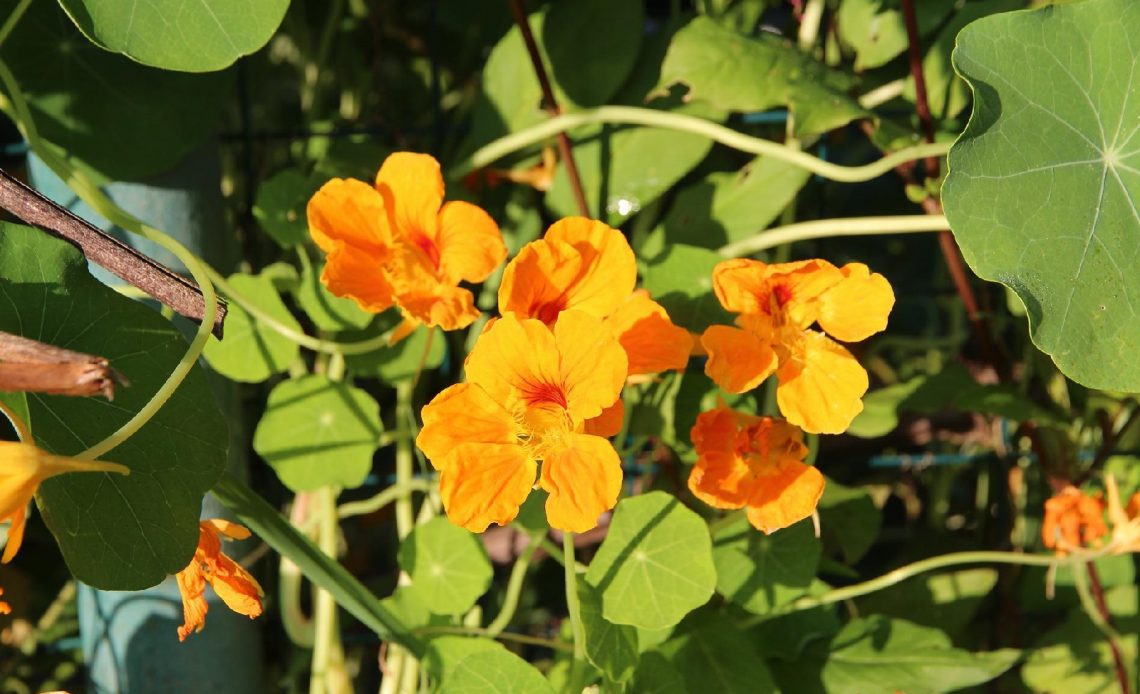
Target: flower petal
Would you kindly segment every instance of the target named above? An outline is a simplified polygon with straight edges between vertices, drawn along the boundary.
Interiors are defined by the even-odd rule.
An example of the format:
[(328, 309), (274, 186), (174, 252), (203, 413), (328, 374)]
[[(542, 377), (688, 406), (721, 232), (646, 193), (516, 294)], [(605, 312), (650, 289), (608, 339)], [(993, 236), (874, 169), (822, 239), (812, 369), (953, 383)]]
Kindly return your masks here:
[(573, 434), (566, 448), (548, 456), (543, 462), (539, 484), (550, 495), (546, 503), (547, 518), (551, 527), (570, 532), (584, 532), (595, 527), (600, 515), (614, 506), (621, 489), (622, 473), (620, 460), (612, 444), (603, 438), (586, 434)]
[(421, 411), (423, 426), (415, 442), (437, 470), (444, 467), (457, 447), (465, 443), (510, 444), (516, 442), (514, 424), (509, 412), (496, 402), (478, 385), (471, 383), (464, 383), (451, 386), (438, 394)]
[(378, 252), (335, 242), (333, 249), (330, 253), (321, 276), (321, 283), (334, 295), (354, 300), (362, 310), (374, 313), (385, 311), (394, 304), (394, 290), (388, 276), (383, 267), (386, 256)]
[(628, 374), (628, 358), (621, 346), (600, 320), (589, 314), (575, 310), (567, 310), (560, 314), (553, 330), (559, 356), (559, 379), (566, 399), (565, 406), (575, 424), (597, 416), (618, 398)]
[(397, 296), (397, 302), (406, 315), (430, 327), (439, 327), (446, 331), (461, 329), (470, 325), (478, 318), (481, 312), (475, 307), (473, 294), (465, 288), (440, 284), (433, 287), (415, 289)]
[(208, 609), (208, 604), (204, 596), (206, 581), (196, 556), (187, 567), (176, 575), (176, 580), (181, 596), (184, 614), (184, 624), (178, 628), (179, 641), (184, 641), (189, 634), (202, 631)]
[(809, 432), (835, 434), (845, 431), (853, 419), (864, 408), (861, 399), (869, 386), (867, 372), (846, 349), (821, 333), (813, 331), (804, 331), (801, 342), (792, 350), (792, 358), (781, 363), (778, 373), (777, 403), (781, 412), (787, 420)]
[(492, 522), (502, 526), (509, 524), (516, 516), (521, 505), (533, 487), (536, 473), (536, 462), (528, 457), (521, 446), (513, 444), (493, 444), (465, 443), (457, 446), (450, 455), (448, 465), (441, 471), (440, 490), (443, 503), (450, 521), (473, 532), (483, 532)]
[(438, 236), (435, 242), (440, 252), (440, 270), (448, 281), (453, 284), (462, 279), (469, 282), (483, 282), (505, 258), (507, 252), (498, 226), (484, 210), (470, 203), (454, 201), (445, 204), (439, 213), (439, 223)]
[(262, 613), (261, 587), (254, 577), (244, 568), (225, 555), (221, 555), (214, 568), (211, 584), (215, 592), (232, 611), (254, 619)]
[(385, 207), (394, 230), (394, 236), (406, 236), (420, 234), (430, 239), (437, 239), (437, 217), (444, 197), (444, 184), (438, 163), (431, 155), (408, 152), (397, 152), (386, 158), (377, 175), (375, 185), (383, 198)]
[(605, 408), (598, 416), (585, 421), (583, 432), (592, 435), (607, 438), (614, 436), (621, 432), (624, 422), (625, 409), (623, 401), (619, 398), (611, 405)]
[(15, 556), (22, 544), (26, 525), (26, 514), (27, 505), (20, 506), (9, 518), (10, 524), (7, 534), (7, 540), (2, 557), (0, 557), (0, 563), (8, 564)]
[(241, 540), (248, 539), (252, 534), (245, 526), (223, 519), (214, 518), (200, 522), (210, 527), (215, 532), (232, 540)]
[(809, 260), (778, 264), (769, 264), (749, 259), (735, 259), (719, 263), (713, 270), (714, 290), (722, 305), (729, 311), (746, 314), (763, 313), (773, 315), (782, 314), (783, 318), (780, 322), (805, 328), (814, 322), (818, 311), (817, 300), (822, 293), (842, 279), (842, 275), (835, 267), (823, 260)]
[(307, 204), (307, 216), (310, 233), (316, 245), (329, 254), (342, 245), (348, 245), (373, 254), (379, 254), (390, 242), (383, 199), (376, 190), (364, 182), (352, 179), (333, 179), (325, 183), (313, 196)]
[(581, 217), (571, 217), (560, 220), (551, 226), (544, 237), (545, 241), (570, 244), (582, 257), (580, 272), (566, 293), (566, 307), (583, 311), (601, 318), (611, 314), (633, 290), (636, 283), (636, 262), (633, 252), (623, 234), (601, 222)]
[(648, 292), (639, 289), (625, 299), (613, 314), (606, 317), (606, 323), (617, 337), (629, 359), (629, 375), (656, 373), (668, 370), (681, 370), (685, 368), (694, 344), (689, 332), (673, 324), (664, 308), (650, 298)]
[(871, 335), (884, 330), (895, 299), (893, 291), (885, 277), (877, 273), (871, 273), (866, 265), (859, 263), (849, 263), (840, 270), (844, 278), (821, 295), (818, 321), (821, 328), (833, 337), (844, 342), (862, 341)]
[(549, 325), (553, 324), (559, 313), (567, 307), (567, 293), (584, 269), (582, 256), (569, 244), (544, 240), (539, 240), (527, 244), (506, 266), (498, 292), (499, 309), (502, 314), (514, 313), (521, 318), (535, 318)]
[(811, 515), (821, 498), (825, 484), (824, 477), (816, 468), (785, 457), (772, 472), (757, 479), (752, 495), (748, 498), (746, 515), (753, 526), (767, 534), (786, 527)]
[(777, 368), (777, 357), (771, 346), (751, 332), (727, 326), (714, 325), (707, 328), (699, 341), (709, 356), (705, 366), (705, 372), (720, 388), (730, 393), (741, 393), (755, 388)]
[(542, 389), (561, 389), (558, 352), (553, 333), (540, 321), (528, 319), (520, 320), (511, 313), (498, 320), (480, 336), (465, 363), (467, 381), (481, 386), (494, 401), (509, 409), (519, 400), (537, 399)]

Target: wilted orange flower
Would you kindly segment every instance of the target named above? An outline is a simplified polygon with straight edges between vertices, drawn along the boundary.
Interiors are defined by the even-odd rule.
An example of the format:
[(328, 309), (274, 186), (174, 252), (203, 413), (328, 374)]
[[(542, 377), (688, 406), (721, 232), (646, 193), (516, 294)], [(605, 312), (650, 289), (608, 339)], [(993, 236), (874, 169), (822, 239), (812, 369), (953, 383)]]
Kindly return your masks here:
[(571, 309), (581, 311), (601, 319), (617, 338), (628, 356), (630, 376), (684, 368), (692, 348), (692, 336), (672, 323), (665, 310), (643, 290), (635, 291), (637, 269), (634, 254), (622, 233), (601, 222), (582, 217), (569, 217), (552, 224), (543, 239), (527, 244), (505, 268), (498, 296), (500, 312), (522, 318), (533, 318), (551, 326), (562, 311)]
[(705, 372), (723, 389), (734, 394), (753, 389), (775, 371), (778, 379), (777, 400), (781, 413), (792, 423), (812, 433), (842, 433), (862, 408), (861, 398), (868, 388), (867, 372), (846, 349), (820, 331), (809, 329), (815, 322), (832, 337), (847, 342), (858, 341), (884, 329), (895, 298), (887, 279), (856, 262), (838, 268), (821, 259), (771, 265), (747, 258), (720, 262), (713, 271), (715, 294), (726, 309), (737, 314), (736, 327), (710, 326), (700, 340), (709, 357)]
[(30, 443), (0, 441), (0, 521), (10, 521), (7, 544), (0, 561), (7, 564), (15, 556), (22, 543), (25, 528), (27, 507), (41, 483), (48, 478), (67, 473), (78, 472), (111, 472), (126, 475), (131, 471), (124, 466), (109, 462), (81, 460), (69, 457), (53, 455)]
[(480, 336), (465, 363), (466, 382), (446, 388), (421, 410), (424, 426), (416, 442), (440, 473), (440, 492), (450, 521), (477, 533), (493, 522), (504, 526), (512, 520), (534, 485), (539, 460), (542, 464), (538, 485), (550, 493), (545, 508), (551, 527), (579, 533), (594, 527), (599, 516), (615, 504), (623, 477), (619, 458), (610, 441), (586, 431), (585, 423), (616, 402), (627, 375), (627, 358), (620, 345), (596, 317), (580, 311), (567, 309), (558, 316), (551, 330), (543, 322), (507, 314)]
[(444, 186), (438, 162), (429, 155), (403, 152), (390, 155), (379, 169), (374, 186), (354, 179), (334, 179), (325, 184), (308, 203), (307, 214), (312, 239), (328, 256), (321, 280), (334, 295), (351, 298), (364, 310), (377, 313), (397, 305), (405, 320), (394, 339), (404, 336), (421, 324), (452, 330), (467, 326), (479, 316), (471, 291), (458, 286), (460, 281), (481, 282), (506, 258), (506, 249), (496, 223), (479, 207), (459, 200), (443, 204)]
[(1068, 485), (1044, 503), (1045, 513), (1042, 528), (1042, 539), (1045, 547), (1064, 553), (1090, 545), (1106, 535), (1108, 531), (1104, 518), (1105, 506), (1099, 495), (1094, 496), (1086, 494), (1074, 486)]
[(716, 508), (737, 509), (745, 507), (748, 520), (753, 526), (767, 534), (788, 526), (811, 515), (819, 502), (826, 482), (817, 469), (802, 462), (809, 451), (802, 441), (801, 430), (780, 419), (750, 415), (733, 410), (722, 402), (714, 409), (700, 414), (690, 436), (699, 457), (689, 476), (688, 486), (696, 497)]
[(220, 519), (200, 521), (200, 535), (198, 547), (190, 564), (175, 576), (182, 598), (184, 613), (184, 624), (178, 628), (179, 640), (183, 641), (191, 632), (200, 632), (204, 627), (208, 606), (204, 593), (206, 584), (210, 584), (216, 593), (229, 608), (235, 612), (255, 618), (262, 613), (261, 596), (263, 592), (255, 578), (243, 567), (221, 552), (221, 536), (239, 541), (250, 537), (250, 531), (241, 525)]

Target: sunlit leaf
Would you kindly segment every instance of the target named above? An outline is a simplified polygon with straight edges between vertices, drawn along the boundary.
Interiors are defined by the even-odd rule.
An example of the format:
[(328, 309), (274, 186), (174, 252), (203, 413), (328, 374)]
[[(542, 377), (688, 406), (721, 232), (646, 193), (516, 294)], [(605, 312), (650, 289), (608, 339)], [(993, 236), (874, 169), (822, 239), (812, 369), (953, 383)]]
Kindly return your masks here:
[(449, 675), (444, 678), (438, 691), (443, 694), (553, 694), (554, 690), (540, 672), (520, 657), (504, 649), (478, 649), (460, 659), (454, 666)]
[(436, 614), (461, 614), (469, 610), (490, 585), (493, 573), (486, 551), (478, 537), (439, 516), (424, 524), (418, 525), (401, 544), (398, 557), (401, 568), (409, 574), (412, 580), (410, 590), (417, 594), (430, 611)]
[(580, 613), (585, 637), (585, 653), (590, 662), (605, 674), (608, 679), (615, 682), (623, 682), (632, 675), (638, 659), (638, 635), (635, 627), (614, 624), (603, 618), (600, 594), (586, 582), (579, 582)]
[(821, 545), (816, 537), (810, 520), (805, 520), (769, 535), (756, 530), (743, 517), (738, 521), (719, 530), (714, 537), (713, 556), (717, 571), (717, 590), (735, 603), (754, 613), (763, 614), (806, 593), (816, 573), (821, 554)]
[[(211, 367), (231, 380), (246, 382), (260, 382), (275, 374), (286, 370), (299, 354), (298, 344), (247, 312), (236, 302), (230, 302), (225, 328), (225, 338), (221, 341), (213, 341), (207, 345), (204, 355)], [(226, 278), (235, 290), (279, 324), (298, 333), (303, 332), (281, 300), (270, 279), (264, 275), (251, 275), (238, 273)]]

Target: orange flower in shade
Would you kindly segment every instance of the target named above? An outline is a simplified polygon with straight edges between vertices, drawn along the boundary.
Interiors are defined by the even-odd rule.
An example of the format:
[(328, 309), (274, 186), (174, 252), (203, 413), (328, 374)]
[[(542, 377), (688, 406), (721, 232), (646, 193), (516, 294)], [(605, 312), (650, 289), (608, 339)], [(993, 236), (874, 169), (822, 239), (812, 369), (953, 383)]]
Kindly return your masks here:
[(684, 368), (691, 352), (693, 340), (689, 333), (671, 322), (665, 310), (643, 290), (636, 291), (636, 261), (632, 250), (622, 233), (601, 222), (581, 217), (561, 219), (549, 228), (543, 239), (527, 244), (505, 268), (498, 296), (500, 313), (535, 319), (551, 326), (563, 310), (578, 310), (603, 320), (628, 354), (630, 376)]
[(768, 534), (811, 516), (820, 499), (825, 485), (823, 476), (817, 469), (802, 462), (809, 451), (802, 441), (802, 431), (783, 420), (750, 415), (732, 410), (722, 402), (717, 408), (700, 414), (690, 435), (698, 457), (688, 480), (689, 489), (701, 500), (717, 508), (734, 509), (745, 507), (748, 520), (754, 527)]
[(379, 169), (374, 186), (354, 179), (334, 179), (326, 183), (308, 203), (307, 214), (311, 237), (328, 256), (321, 282), (335, 295), (353, 299), (364, 310), (377, 313), (397, 305), (405, 319), (394, 340), (407, 334), (421, 324), (452, 330), (466, 327), (480, 315), (470, 290), (457, 286), (460, 281), (481, 282), (506, 258), (506, 249), (496, 223), (479, 207), (458, 200), (443, 204), (444, 186), (438, 162), (430, 155), (402, 152), (390, 155)]
[[(718, 299), (727, 310), (739, 314), (735, 326), (709, 326), (700, 339), (707, 354), (706, 373), (724, 390), (737, 394), (753, 389), (774, 372), (778, 377), (777, 400), (781, 413), (792, 423), (812, 433), (842, 433), (862, 408), (861, 398), (868, 388), (867, 372), (846, 349), (823, 333), (846, 342), (860, 341), (884, 329), (895, 298), (887, 280), (857, 262), (838, 268), (821, 259), (771, 265), (747, 258), (720, 262), (713, 271), (713, 284)], [(809, 329), (816, 322), (824, 332)]]
[(1086, 494), (1074, 486), (1069, 485), (1045, 502), (1045, 513), (1042, 528), (1042, 538), (1044, 546), (1060, 553), (1066, 553), (1090, 545), (1109, 533), (1104, 519), (1105, 505), (1099, 495), (1094, 496)]
[[(6, 602), (0, 599), (0, 614), (6, 615), (11, 613), (11, 606)], [(3, 595), (4, 590), (0, 587), (0, 595)]]
[(184, 641), (189, 634), (203, 630), (208, 607), (204, 594), (206, 583), (210, 584), (221, 599), (234, 612), (255, 618), (262, 613), (261, 596), (263, 592), (255, 578), (243, 567), (221, 552), (221, 537), (240, 541), (251, 536), (249, 530), (241, 525), (220, 519), (211, 519), (200, 522), (200, 535), (198, 547), (190, 564), (175, 576), (183, 601), (184, 623), (178, 630), (179, 640)]
[(466, 382), (446, 388), (421, 410), (424, 425), (416, 443), (440, 473), (440, 491), (448, 517), (453, 523), (479, 533), (491, 523), (509, 524), (534, 485), (539, 461), (538, 485), (550, 493), (545, 508), (551, 527), (579, 533), (594, 527), (599, 516), (617, 502), (622, 476), (620, 461), (612, 443), (586, 429), (586, 421), (597, 417), (617, 400), (627, 374), (627, 356), (598, 318), (577, 310), (565, 310), (556, 318), (552, 329), (540, 321), (507, 314), (480, 336), (465, 363)]
[(48, 478), (67, 473), (78, 472), (111, 472), (126, 475), (131, 471), (124, 466), (110, 462), (80, 460), (75, 458), (53, 455), (32, 444), (6, 441), (0, 441), (0, 521), (10, 521), (7, 544), (0, 560), (4, 563), (10, 562), (21, 546), (25, 528), (27, 507), (41, 483)]

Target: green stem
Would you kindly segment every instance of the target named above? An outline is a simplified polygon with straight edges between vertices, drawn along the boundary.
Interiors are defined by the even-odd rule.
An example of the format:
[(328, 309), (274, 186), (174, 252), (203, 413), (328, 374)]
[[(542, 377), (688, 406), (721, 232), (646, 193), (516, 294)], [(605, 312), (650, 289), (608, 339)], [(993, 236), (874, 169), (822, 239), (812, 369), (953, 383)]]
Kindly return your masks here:
[(405, 484), (396, 483), (386, 488), (371, 498), (342, 504), (338, 509), (339, 518), (344, 518), (373, 513), (402, 497), (406, 496), (413, 492), (428, 492), (431, 488), (433, 483), (425, 479), (409, 479)]
[[(566, 563), (566, 558), (561, 550), (548, 538), (544, 536), (540, 541), (541, 548), (553, 559), (559, 564), (565, 567)], [(585, 573), (588, 568), (584, 565), (573, 561), (573, 557), (571, 557), (571, 561), (575, 566), (576, 573)]]
[(577, 586), (577, 573), (574, 558), (574, 533), (563, 531), (563, 552), (565, 559), (564, 568), (566, 599), (574, 645), (573, 655), (574, 657), (567, 683), (567, 691), (577, 692), (581, 690), (580, 684), (585, 662), (585, 637), (581, 617), (581, 609)]
[(720, 255), (730, 258), (747, 256), (782, 245), (810, 239), (849, 236), (878, 235), (941, 231), (950, 228), (944, 215), (894, 215), (877, 217), (834, 218), (796, 223), (765, 230), (752, 237), (721, 247), (718, 251)]
[(839, 182), (859, 182), (871, 180), (907, 162), (934, 156), (944, 156), (949, 150), (949, 143), (922, 144), (899, 150), (869, 164), (849, 167), (828, 162), (803, 152), (790, 150), (779, 143), (750, 136), (701, 118), (655, 109), (625, 106), (604, 106), (596, 109), (559, 115), (536, 125), (498, 139), (480, 148), (454, 169), (454, 176), (462, 176), (474, 169), (484, 168), (502, 157), (542, 142), (562, 132), (581, 126), (603, 123), (651, 126), (702, 135), (722, 144), (747, 153), (768, 156), (805, 169), (822, 177)]
[(514, 563), (509, 579), (502, 608), (496, 617), (486, 628), (486, 635), (491, 638), (497, 638), (511, 622), (517, 609), (519, 599), (525, 577), (534, 554), (541, 545), (540, 541), (545, 532), (541, 530), (528, 534), (529, 541)]
[(31, 0), (19, 0), (18, 4), (13, 8), (4, 24), (0, 29), (0, 46), (4, 43), (30, 5)]
[(418, 656), (424, 654), (424, 644), (405, 627), (398, 616), (387, 610), (373, 594), (339, 563), (326, 555), (310, 540), (304, 536), (252, 489), (227, 473), (222, 476), (212, 490), (216, 497), (276, 552), (290, 558), (310, 581), (329, 592), (339, 605), (382, 638), (400, 644)]
[[(310, 685), (310, 694), (322, 694), (333, 689), (328, 685), (332, 678), (332, 673), (342, 665), (337, 657), (340, 650), (337, 617), (337, 607), (335, 599), (327, 590), (319, 589), (316, 596), (314, 611), (314, 642), (311, 662)], [(318, 540), (320, 552), (335, 561), (337, 546), (338, 524), (336, 509), (336, 491), (329, 486), (317, 491), (313, 496), (319, 502), (317, 510), (320, 514)]]
[[(412, 441), (402, 437), (396, 441), (395, 461), (396, 485), (404, 492), (395, 498), (395, 513), (398, 537), (402, 540), (410, 533), (414, 526), (414, 521), (411, 494), (407, 487), (413, 478), (413, 468)], [(412, 382), (406, 380), (396, 385), (397, 406), (397, 418), (405, 417), (410, 410), (414, 387)]]
[[(503, 632), (493, 637), (501, 641), (509, 641), (522, 644), (539, 646), (561, 651), (572, 652), (573, 646), (564, 642), (508, 632)], [(481, 636), (490, 636), (487, 629), (478, 627), (460, 626), (430, 626), (414, 629), (413, 633), (417, 635), (428, 635), (447, 634)]]

